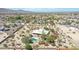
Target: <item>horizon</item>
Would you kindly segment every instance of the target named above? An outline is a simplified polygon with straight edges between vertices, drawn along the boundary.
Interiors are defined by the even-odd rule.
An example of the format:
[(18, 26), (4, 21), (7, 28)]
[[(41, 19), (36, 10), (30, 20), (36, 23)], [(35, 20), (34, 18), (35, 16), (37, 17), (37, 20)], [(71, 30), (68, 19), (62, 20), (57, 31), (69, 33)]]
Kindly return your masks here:
[(79, 8), (10, 8), (8, 9), (17, 10), (22, 10), (26, 11), (39, 12), (79, 12)]

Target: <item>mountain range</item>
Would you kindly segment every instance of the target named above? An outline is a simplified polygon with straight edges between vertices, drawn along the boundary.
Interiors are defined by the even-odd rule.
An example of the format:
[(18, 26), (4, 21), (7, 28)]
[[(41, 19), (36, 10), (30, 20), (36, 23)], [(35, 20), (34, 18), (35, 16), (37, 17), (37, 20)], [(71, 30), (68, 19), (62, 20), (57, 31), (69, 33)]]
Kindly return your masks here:
[(33, 12), (38, 13), (44, 13), (42, 12), (46, 13), (57, 12), (64, 12), (65, 13), (70, 12), (74, 12), (79, 13), (79, 8), (0, 8), (0, 13), (35, 13)]
[(5, 8), (0, 8), (0, 13), (28, 13), (32, 11), (28, 11), (20, 10), (16, 10)]

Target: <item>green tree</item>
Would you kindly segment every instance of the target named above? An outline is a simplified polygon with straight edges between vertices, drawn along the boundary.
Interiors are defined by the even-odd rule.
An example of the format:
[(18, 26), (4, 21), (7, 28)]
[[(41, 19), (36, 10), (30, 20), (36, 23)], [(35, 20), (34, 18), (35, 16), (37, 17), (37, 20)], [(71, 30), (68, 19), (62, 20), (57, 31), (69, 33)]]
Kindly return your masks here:
[(16, 20), (20, 20), (24, 18), (21, 16), (16, 16), (15, 18)]

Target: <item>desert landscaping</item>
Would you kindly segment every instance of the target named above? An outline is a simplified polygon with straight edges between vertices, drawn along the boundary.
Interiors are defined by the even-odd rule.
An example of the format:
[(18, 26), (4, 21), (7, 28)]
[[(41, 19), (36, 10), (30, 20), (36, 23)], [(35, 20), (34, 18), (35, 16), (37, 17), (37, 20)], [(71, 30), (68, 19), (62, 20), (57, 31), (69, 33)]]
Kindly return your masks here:
[(79, 48), (79, 37), (78, 39), (79, 33), (79, 13), (23, 13), (25, 12), (21, 13), (12, 13), (8, 12), (10, 13), (0, 13), (0, 49), (4, 49), (19, 50), (78, 50)]

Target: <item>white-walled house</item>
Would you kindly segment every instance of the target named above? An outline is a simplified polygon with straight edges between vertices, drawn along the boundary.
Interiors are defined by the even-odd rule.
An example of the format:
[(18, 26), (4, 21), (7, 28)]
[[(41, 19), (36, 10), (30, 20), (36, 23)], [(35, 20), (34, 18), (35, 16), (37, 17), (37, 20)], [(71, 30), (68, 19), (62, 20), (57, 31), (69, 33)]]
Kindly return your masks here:
[(32, 31), (32, 37), (33, 35), (32, 39), (34, 43), (36, 41), (37, 42), (41, 40), (41, 36), (44, 35), (46, 35), (50, 32), (48, 30), (42, 29), (37, 29)]

